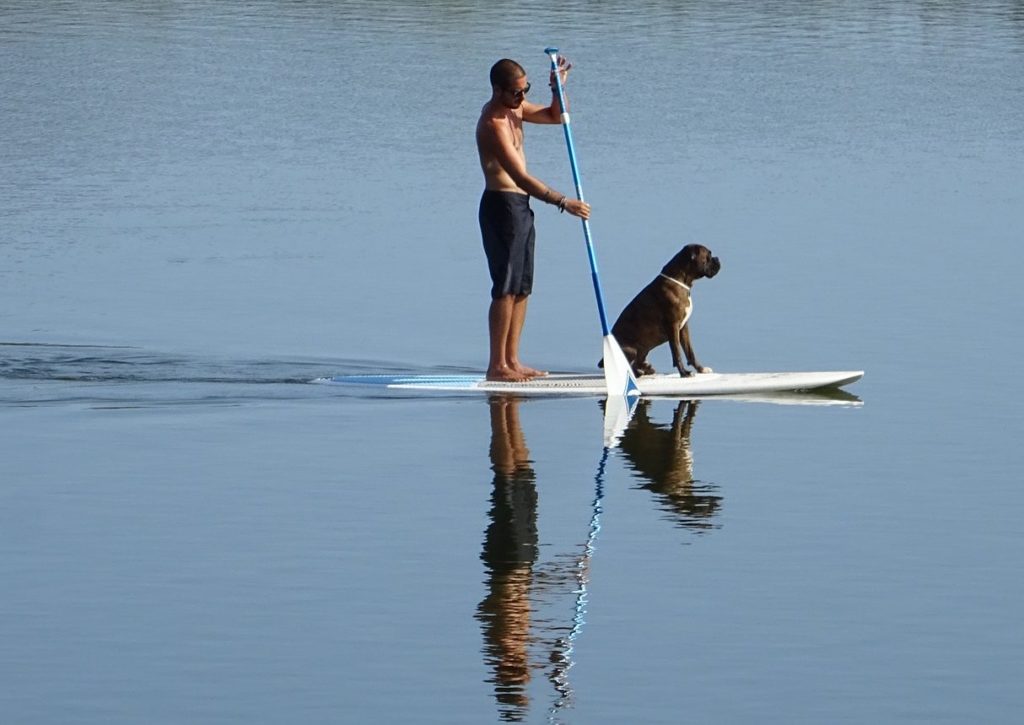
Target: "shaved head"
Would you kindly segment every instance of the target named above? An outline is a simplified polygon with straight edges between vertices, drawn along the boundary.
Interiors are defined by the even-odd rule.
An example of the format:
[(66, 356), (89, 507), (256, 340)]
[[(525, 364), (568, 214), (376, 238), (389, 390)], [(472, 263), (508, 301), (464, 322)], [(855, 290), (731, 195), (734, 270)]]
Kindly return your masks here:
[(513, 60), (507, 58), (498, 61), (490, 68), (490, 79), (491, 85), (504, 90), (510, 88), (513, 82), (517, 79), (526, 75), (526, 71), (520, 64)]

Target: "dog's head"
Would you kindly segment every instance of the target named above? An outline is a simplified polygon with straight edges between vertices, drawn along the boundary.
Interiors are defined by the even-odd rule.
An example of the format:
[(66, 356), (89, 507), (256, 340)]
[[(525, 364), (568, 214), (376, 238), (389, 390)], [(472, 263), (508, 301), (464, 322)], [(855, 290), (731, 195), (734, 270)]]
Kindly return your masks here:
[(721, 270), (721, 264), (719, 258), (713, 255), (710, 249), (702, 245), (696, 244), (691, 244), (683, 247), (663, 268), (662, 273), (668, 276), (688, 282), (704, 277), (712, 278)]

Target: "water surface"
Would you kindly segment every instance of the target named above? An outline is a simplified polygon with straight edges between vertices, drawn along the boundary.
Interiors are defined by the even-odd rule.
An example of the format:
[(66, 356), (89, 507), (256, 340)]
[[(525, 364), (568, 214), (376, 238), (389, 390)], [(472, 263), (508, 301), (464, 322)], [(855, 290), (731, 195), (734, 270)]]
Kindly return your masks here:
[[(1021, 512), (1018, 392), (1020, 231), (1024, 225), (1024, 12), (1018, 2), (740, 3), (539, 4), (254, 2), (0, 3), (0, 574), (0, 709), (11, 722), (679, 722), (1013, 722), (1021, 708)], [(517, 57), (542, 91), (548, 44), (559, 45), (576, 66), (569, 83), (574, 132), (609, 309), (615, 312), (686, 242), (707, 243), (724, 261), (721, 275), (695, 285), (694, 343), (702, 360), (719, 371), (866, 369), (843, 406), (654, 399), (641, 405), (615, 451), (604, 451), (601, 400), (373, 394), (310, 382), (341, 374), (470, 372), (484, 367), (488, 280), (475, 220), (481, 180), (471, 136), (493, 61)], [(528, 362), (554, 370), (591, 371), (600, 353), (599, 328), (579, 223), (538, 206), (538, 276), (523, 344)], [(557, 128), (527, 128), (530, 170), (557, 189), (572, 188), (563, 140)]]

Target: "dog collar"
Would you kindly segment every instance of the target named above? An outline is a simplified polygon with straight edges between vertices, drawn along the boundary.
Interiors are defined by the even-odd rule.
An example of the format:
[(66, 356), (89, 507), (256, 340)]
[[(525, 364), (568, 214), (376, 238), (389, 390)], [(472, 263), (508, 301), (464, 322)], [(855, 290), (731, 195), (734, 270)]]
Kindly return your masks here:
[(689, 292), (690, 291), (690, 287), (674, 278), (671, 277), (661, 272), (659, 276), (660, 276), (674, 283), (683, 288)]

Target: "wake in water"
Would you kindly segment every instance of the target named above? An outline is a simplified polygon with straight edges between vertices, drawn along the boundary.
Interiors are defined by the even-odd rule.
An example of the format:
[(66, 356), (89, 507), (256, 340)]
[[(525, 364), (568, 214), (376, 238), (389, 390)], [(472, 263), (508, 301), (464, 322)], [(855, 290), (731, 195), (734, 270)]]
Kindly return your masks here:
[(297, 359), (242, 360), (161, 353), (128, 346), (80, 345), (0, 342), (0, 405), (29, 406), (72, 403), (131, 407), (199, 403), (239, 404), (245, 402), (347, 396), (346, 391), (310, 384), (333, 376), (388, 372), (409, 372), (407, 367), (380, 361)]

